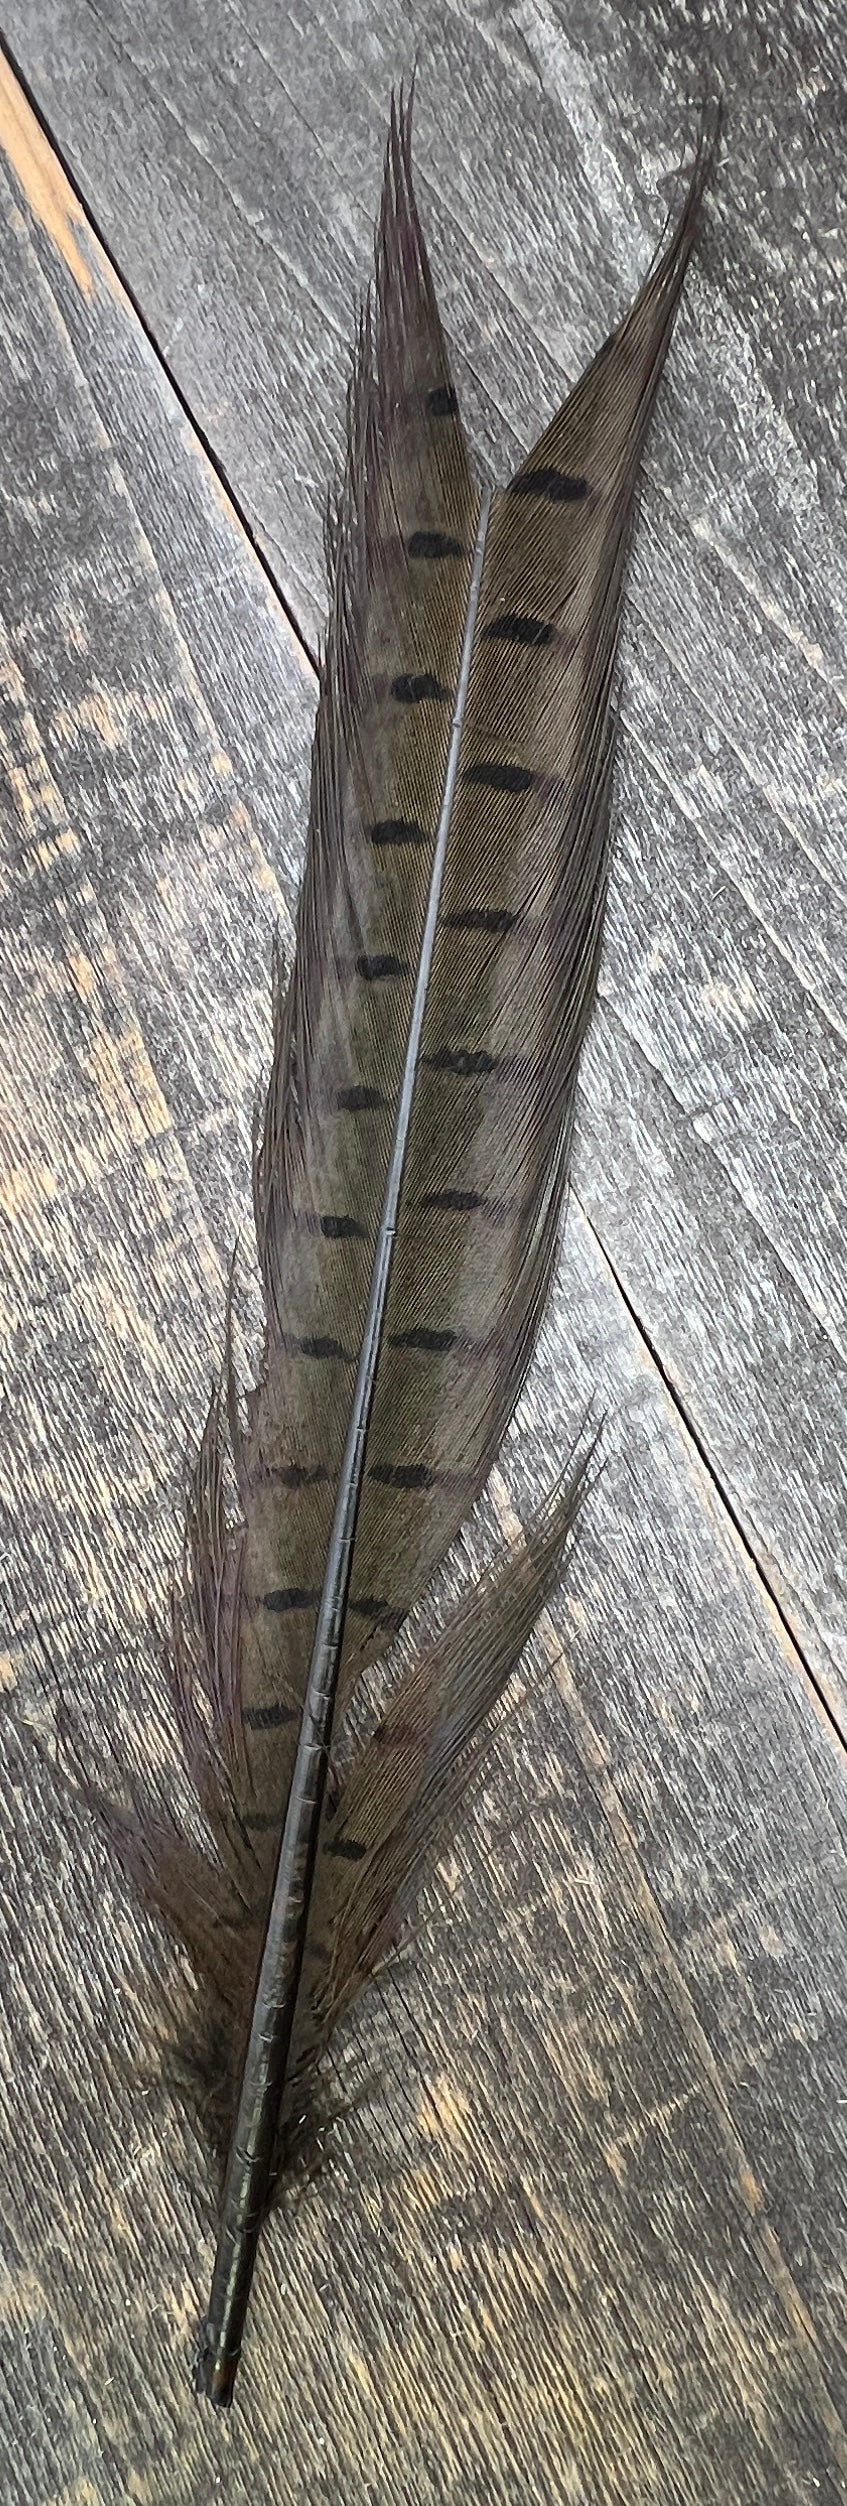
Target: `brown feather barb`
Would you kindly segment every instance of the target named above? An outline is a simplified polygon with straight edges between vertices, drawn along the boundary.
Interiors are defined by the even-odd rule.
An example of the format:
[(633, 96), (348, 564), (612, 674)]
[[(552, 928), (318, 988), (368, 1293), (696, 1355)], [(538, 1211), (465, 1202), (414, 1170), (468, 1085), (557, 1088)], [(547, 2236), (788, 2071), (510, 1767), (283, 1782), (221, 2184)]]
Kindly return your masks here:
[[(411, 181), (409, 105), (392, 107), (372, 292), (361, 316), (347, 411), (347, 464), (328, 527), (330, 614), (314, 752), (308, 844), (291, 984), (275, 986), (273, 1067), (255, 1149), (255, 1223), (267, 1319), (262, 1369), (241, 1422), (230, 1348), (202, 1438), (173, 1613), (172, 1686), (185, 1757), (212, 1835), (204, 1854), (164, 1821), (116, 1810), (89, 1787), (137, 1881), (189, 1948), (207, 2009), (206, 2053), (227, 2175), (199, 2384), (218, 2404), (230, 2401), (261, 2219), (331, 2031), (395, 1941), (424, 1869), (455, 1819), (498, 1701), (563, 1564), (584, 1486), (583, 1460), (543, 1502), (520, 1550), (506, 1548), (432, 1638), (399, 1636), (483, 1490), (526, 1378), (551, 1280), (567, 1178), (579, 1057), (596, 989), (608, 870), (614, 663), (639, 464), (695, 231), (713, 143), (702, 135), (682, 213), (637, 299), (504, 493), (480, 496), (473, 484)], [(377, 1725), (360, 1711), (362, 1674), (377, 1662), (387, 1703)], [(239, 1495), (234, 1523), (224, 1502), (227, 1442)], [(327, 1782), (332, 1732), (344, 1745)]]

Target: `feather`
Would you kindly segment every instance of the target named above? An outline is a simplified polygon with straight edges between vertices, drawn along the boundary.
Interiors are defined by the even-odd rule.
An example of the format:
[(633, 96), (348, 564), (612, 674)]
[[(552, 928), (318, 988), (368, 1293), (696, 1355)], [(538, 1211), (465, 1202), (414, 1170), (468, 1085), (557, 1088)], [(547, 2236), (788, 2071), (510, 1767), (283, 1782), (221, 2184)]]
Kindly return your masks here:
[[(171, 1687), (183, 1753), (210, 1835), (203, 1849), (142, 1803), (119, 1809), (102, 1783), (82, 1779), (135, 1881), (187, 1947), (201, 1986), (208, 2113), (226, 2168), (217, 2261), (198, 2379), (213, 2401), (230, 2401), (260, 2224), (335, 2026), (395, 1945), (425, 1870), (459, 1813), (506, 1686), (569, 1549), (590, 1466), (585, 1450), (539, 1507), (520, 1548), (507, 1547), (434, 1632), (406, 1625), (483, 1491), (526, 1379), (551, 1279), (567, 1183), (580, 1052), (595, 997), (608, 877), (615, 648), (641, 457), (715, 142), (703, 130), (682, 212), (633, 305), (504, 492), (474, 488), (412, 185), (410, 103), (392, 102), (372, 291), (361, 313), (347, 408), (347, 463), (328, 516), (329, 618), (314, 749), (307, 851), (290, 982), (275, 962), (272, 1070), (255, 1130), (254, 1206), (266, 1326), (262, 1365), (242, 1418), (233, 1362), (230, 1289), (225, 1357), (189, 1487), (184, 1557), (172, 1594)], [(375, 1677), (383, 1707), (367, 1711)]]

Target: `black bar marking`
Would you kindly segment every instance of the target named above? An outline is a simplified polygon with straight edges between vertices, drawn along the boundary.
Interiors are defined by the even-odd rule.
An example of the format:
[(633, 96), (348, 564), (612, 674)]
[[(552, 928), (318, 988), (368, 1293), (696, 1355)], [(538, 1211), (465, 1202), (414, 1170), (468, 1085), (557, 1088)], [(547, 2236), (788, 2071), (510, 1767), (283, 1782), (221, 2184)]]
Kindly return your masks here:
[(429, 415), (438, 418), (459, 417), (459, 405), (455, 390), (449, 385), (440, 385), (430, 390), (426, 397), (426, 408)]
[(466, 554), (464, 544), (449, 535), (436, 531), (419, 530), (411, 534), (406, 544), (408, 556), (414, 559), (435, 560), (462, 557)]
[(355, 1363), (355, 1354), (346, 1349), (338, 1340), (328, 1335), (299, 1335), (284, 1333), (280, 1335), (282, 1346), (290, 1353), (321, 1362), (335, 1360), (340, 1360), (348, 1364)]
[(332, 1475), (327, 1465), (305, 1465), (293, 1463), (272, 1468), (267, 1475), (273, 1483), (285, 1488), (296, 1489), (326, 1483)]
[(442, 1047), (436, 1054), (426, 1057), (427, 1065), (431, 1069), (464, 1077), (483, 1076), (492, 1073), (498, 1066), (496, 1058), (483, 1049), (457, 1048)]
[(281, 1820), (279, 1812), (270, 1812), (248, 1811), (243, 1816), (242, 1824), (248, 1831), (269, 1833), (281, 1829)]
[(390, 694), (395, 700), (404, 705), (413, 705), (423, 702), (447, 703), (452, 701), (452, 692), (444, 686), (434, 674), (426, 672), (417, 675), (406, 673), (399, 674), (391, 683)]
[(425, 1351), (433, 1354), (444, 1353), (455, 1347), (458, 1335), (452, 1330), (440, 1330), (419, 1326), (404, 1332), (390, 1335), (389, 1346), (399, 1349), (404, 1348)]
[(332, 1240), (363, 1239), (367, 1240), (368, 1230), (355, 1218), (345, 1213), (326, 1212), (318, 1215), (316, 1222), (317, 1231), (325, 1238)]
[(387, 1109), (388, 1100), (377, 1090), (366, 1086), (353, 1086), (338, 1091), (335, 1100), (338, 1110), (353, 1113)]
[(398, 818), (384, 820), (373, 823), (369, 831), (370, 841), (376, 848), (401, 847), (416, 847), (432, 845), (433, 836), (416, 822)]
[(419, 1725), (408, 1721), (404, 1723), (391, 1723), (386, 1720), (377, 1726), (373, 1734), (373, 1745), (381, 1751), (389, 1748), (396, 1751), (423, 1753), (427, 1745)]
[(542, 465), (521, 475), (511, 483), (508, 493), (517, 497), (537, 495), (557, 503), (571, 503), (583, 500), (589, 490), (586, 477), (565, 473), (556, 468)]
[(327, 1853), (350, 1862), (358, 1862), (364, 1858), (368, 1850), (367, 1844), (355, 1838), (342, 1835), (336, 1838), (330, 1837), (323, 1848)]
[(503, 761), (488, 759), (478, 761), (464, 769), (463, 779), (466, 784), (483, 786), (504, 792), (523, 793), (533, 785), (536, 779), (533, 769)]
[(272, 1590), (262, 1595), (262, 1604), (266, 1610), (279, 1614), (316, 1607), (321, 1597), (320, 1589), (304, 1588), (293, 1585)]
[(557, 630), (551, 623), (524, 614), (506, 612), (493, 619), (483, 628), (481, 640), (495, 639), (527, 647), (540, 647), (548, 645), (555, 640)]
[(393, 978), (409, 977), (411, 971), (408, 962), (387, 954), (368, 955), (364, 954), (356, 958), (356, 972), (367, 982)]
[(365, 1620), (375, 1629), (380, 1628), (387, 1632), (399, 1633), (408, 1612), (391, 1604), (385, 1596), (364, 1595), (351, 1598), (348, 1606), (352, 1614)]
[(401, 1464), (377, 1463), (371, 1466), (369, 1476), (380, 1484), (406, 1490), (426, 1490), (438, 1484), (440, 1473), (423, 1464)]
[(298, 1720), (297, 1709), (278, 1702), (276, 1703), (242, 1708), (241, 1720), (245, 1730), (260, 1731), (280, 1728)]
[(519, 914), (505, 908), (487, 907), (472, 907), (453, 911), (444, 917), (444, 926), (460, 930), (475, 930), (497, 935), (505, 935), (518, 925), (522, 918)]
[(368, 1476), (384, 1486), (415, 1492), (424, 1491), (438, 1487), (451, 1490), (477, 1489), (479, 1476), (472, 1471), (440, 1469), (421, 1464), (375, 1463), (370, 1468)]
[(420, 1205), (426, 1209), (438, 1209), (450, 1212), (460, 1212), (483, 1213), (497, 1223), (502, 1223), (523, 1206), (517, 1196), (500, 1200), (471, 1189), (445, 1188), (440, 1191), (425, 1196)]
[(440, 1208), (453, 1211), (475, 1211), (485, 1207), (486, 1197), (473, 1189), (445, 1188), (438, 1192), (426, 1195), (422, 1206), (429, 1208)]

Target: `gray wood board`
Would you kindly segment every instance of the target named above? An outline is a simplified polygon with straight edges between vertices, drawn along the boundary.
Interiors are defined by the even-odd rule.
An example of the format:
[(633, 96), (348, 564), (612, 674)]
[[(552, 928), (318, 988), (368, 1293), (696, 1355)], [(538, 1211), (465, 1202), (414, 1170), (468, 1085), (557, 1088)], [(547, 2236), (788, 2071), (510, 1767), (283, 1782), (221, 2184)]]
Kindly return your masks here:
[(7, 2043), (0, 2092), (4, 2152), (3, 2473), (10, 2506), (259, 2499), (383, 2501), (727, 2506), (835, 2506), (846, 2483), (843, 1999), (845, 1800), (843, 1762), (785, 1633), (633, 1324), (588, 1222), (574, 1209), (552, 1316), (495, 1502), (524, 1508), (595, 1393), (610, 1412), (609, 1463), (587, 1521), (572, 1584), (546, 1624), (481, 1797), (429, 1894), (411, 1965), (377, 1998), (340, 2061), (342, 2113), (325, 2173), (265, 2241), (242, 2383), (229, 2425), (193, 2403), (188, 2360), (210, 2259), (209, 2191), (194, 2135), (154, 2082), (171, 1966), (49, 1773), (56, 1688), (170, 1792), (180, 1783), (155, 1653), (187, 1417), (197, 1420), (221, 1336), (226, 1256), (237, 1225), (248, 1243), (247, 1142), (253, 1085), (267, 1042), (267, 964), (273, 923), (288, 924), (303, 817), (313, 690), (301, 654), (146, 343), (18, 103), (14, 135), (21, 182), (2, 185), (3, 747), (4, 1614), (1, 1902)]
[(664, 194), (711, 57), (729, 99), (724, 160), (653, 443), (627, 633), (618, 859), (599, 1019), (585, 1071), (579, 1198), (834, 1712), (845, 1712), (845, 1200), (845, 603), (843, 277), (837, 247), (846, 189), (837, 19), (790, 8), (692, 10), (570, 5), (280, 8), (274, 0), (132, 7), (129, 0), (5, 0), (7, 34), (92, 207), (309, 640), (322, 619), (321, 512), (338, 433), (353, 295), (366, 270), (388, 84), (419, 53), (418, 182), (470, 425), (482, 459), (501, 473), (531, 438), (648, 263)]

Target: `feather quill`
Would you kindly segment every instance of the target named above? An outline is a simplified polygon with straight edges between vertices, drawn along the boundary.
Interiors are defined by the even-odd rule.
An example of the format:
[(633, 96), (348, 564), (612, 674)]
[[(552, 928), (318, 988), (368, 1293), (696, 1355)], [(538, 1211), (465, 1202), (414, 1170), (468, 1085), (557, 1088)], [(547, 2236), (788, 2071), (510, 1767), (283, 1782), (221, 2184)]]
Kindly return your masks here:
[[(314, 749), (308, 841), (290, 983), (275, 966), (273, 1068), (255, 1134), (254, 1202), (266, 1328), (262, 1367), (241, 1417), (230, 1330), (190, 1487), (184, 1557), (172, 1600), (171, 1684), (182, 1749), (211, 1837), (205, 1852), (139, 1803), (122, 1810), (90, 1779), (86, 1788), (137, 1883), (188, 1948), (201, 1985), (209, 2106), (226, 2169), (215, 2279), (200, 2360), (199, 2386), (221, 2405), (231, 2399), (260, 2223), (333, 2028), (396, 1942), (424, 1870), (455, 1820), (505, 1687), (567, 1554), (585, 1485), (585, 1455), (542, 1502), (519, 1551), (507, 1547), (432, 1636), (400, 1634), (484, 1489), (527, 1375), (551, 1279), (567, 1183), (579, 1056), (595, 996), (608, 876), (614, 661), (641, 455), (696, 228), (714, 140), (702, 132), (682, 212), (633, 305), (504, 492), (481, 495), (474, 486), (412, 185), (410, 102), (392, 101), (372, 290), (361, 314), (347, 408), (347, 463), (328, 518), (329, 619)], [(378, 1663), (386, 1700), (379, 1720), (357, 1713), (364, 1673)], [(239, 1500), (231, 1520), (226, 1499), (228, 1456)]]

